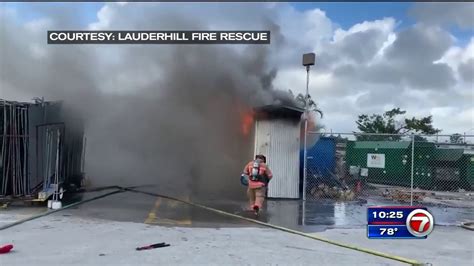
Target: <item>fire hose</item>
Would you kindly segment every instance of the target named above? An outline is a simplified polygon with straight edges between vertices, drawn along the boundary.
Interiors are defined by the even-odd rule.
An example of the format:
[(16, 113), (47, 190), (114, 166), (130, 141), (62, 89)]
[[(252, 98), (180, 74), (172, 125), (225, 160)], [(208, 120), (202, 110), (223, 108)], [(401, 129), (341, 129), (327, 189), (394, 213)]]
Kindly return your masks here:
[[(423, 265), (425, 264), (415, 260), (406, 258), (377, 251), (328, 239), (318, 236), (280, 226), (245, 217), (196, 203), (189, 201), (165, 195), (138, 190), (137, 187), (130, 187), (110, 186), (109, 189), (116, 188), (116, 190), (85, 200), (74, 203), (64, 206), (60, 209), (47, 211), (47, 212), (32, 216), (0, 227), (0, 231), (4, 230), (11, 227), (45, 216), (92, 201), (119, 193), (130, 192), (148, 195), (154, 197), (158, 197), (183, 203), (195, 207), (226, 216), (236, 218), (285, 232), (290, 233), (326, 243), (337, 246), (385, 258), (397, 261), (411, 265)], [(95, 190), (101, 190), (100, 188)]]

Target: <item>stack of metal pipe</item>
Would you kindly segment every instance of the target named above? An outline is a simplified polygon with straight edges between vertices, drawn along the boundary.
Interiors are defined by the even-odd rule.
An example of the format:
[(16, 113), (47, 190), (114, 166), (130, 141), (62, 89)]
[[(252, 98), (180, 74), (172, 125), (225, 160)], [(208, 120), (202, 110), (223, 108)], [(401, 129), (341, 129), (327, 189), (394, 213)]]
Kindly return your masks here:
[(28, 105), (21, 103), (3, 100), (0, 100), (0, 132), (1, 136), (0, 143), (1, 146), (0, 151), (0, 196), (8, 195), (15, 197), (25, 196), (29, 195), (30, 187), (28, 176), (28, 145), (29, 131), (28, 124)]

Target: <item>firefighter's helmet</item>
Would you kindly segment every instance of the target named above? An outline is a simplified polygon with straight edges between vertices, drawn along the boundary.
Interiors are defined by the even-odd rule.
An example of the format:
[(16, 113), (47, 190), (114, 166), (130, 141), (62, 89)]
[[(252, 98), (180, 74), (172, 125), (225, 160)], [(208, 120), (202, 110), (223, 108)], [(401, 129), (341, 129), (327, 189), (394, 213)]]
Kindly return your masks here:
[(255, 156), (255, 157), (256, 160), (261, 159), (265, 164), (266, 162), (266, 156), (263, 155), (263, 154), (259, 154)]

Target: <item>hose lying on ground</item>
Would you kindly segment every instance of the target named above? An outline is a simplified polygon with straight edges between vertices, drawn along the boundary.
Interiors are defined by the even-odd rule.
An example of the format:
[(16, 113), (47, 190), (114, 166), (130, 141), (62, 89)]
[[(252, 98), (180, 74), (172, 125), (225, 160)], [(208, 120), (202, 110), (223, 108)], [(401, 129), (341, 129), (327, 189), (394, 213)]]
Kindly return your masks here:
[(36, 215), (0, 227), (0, 231), (20, 224), (70, 208), (92, 201), (109, 196), (114, 194), (121, 193), (126, 191), (148, 195), (150, 196), (163, 198), (179, 202), (226, 216), (244, 220), (257, 224), (282, 231), (298, 235), (330, 244), (349, 249), (385, 258), (413, 265), (425, 265), (415, 260), (380, 252), (352, 245), (342, 243), (317, 236), (279, 226), (244, 217), (242, 216), (230, 213), (196, 203), (168, 196), (139, 190), (135, 189), (142, 186), (130, 187), (111, 186), (108, 188), (117, 188), (117, 190), (110, 192), (85, 200), (70, 204), (56, 210), (52, 210)]
[(53, 210), (49, 210), (45, 212), (23, 219), (20, 220), (0, 227), (0, 231), (32, 220), (52, 214), (69, 208), (75, 207), (82, 204), (102, 198), (115, 194), (125, 192), (125, 190), (121, 189), (119, 189), (114, 191), (97, 196), (92, 198), (74, 203), (64, 206), (60, 209)]
[(84, 190), (84, 191), (89, 192), (97, 192), (110, 189), (115, 189), (117, 190), (107, 193), (85, 200), (80, 201), (64, 206), (60, 209), (54, 210), (49, 210), (45, 212), (17, 221), (13, 223), (2, 226), (0, 226), (0, 231), (9, 228), (23, 223), (29, 221), (39, 218), (70, 208), (92, 201), (112, 195), (118, 193), (125, 192), (125, 189), (133, 189), (143, 187), (147, 187), (150, 185), (144, 185), (140, 186), (133, 186), (125, 188), (118, 186), (110, 186), (93, 188)]
[(462, 228), (469, 230), (474, 231), (474, 221), (469, 221), (471, 222), (463, 222), (461, 225)]
[(127, 191), (149, 195), (155, 197), (159, 197), (180, 202), (186, 204), (203, 209), (223, 215), (244, 220), (261, 225), (271, 228), (294, 234), (298, 235), (323, 242), (341, 247), (350, 249), (385, 258), (405, 263), (412, 265), (424, 265), (424, 264), (415, 260), (376, 251), (347, 244), (342, 243), (302, 232), (279, 226), (263, 222), (253, 219), (230, 213), (206, 206), (188, 201), (164, 195), (152, 193), (131, 188), (123, 188), (123, 190)]

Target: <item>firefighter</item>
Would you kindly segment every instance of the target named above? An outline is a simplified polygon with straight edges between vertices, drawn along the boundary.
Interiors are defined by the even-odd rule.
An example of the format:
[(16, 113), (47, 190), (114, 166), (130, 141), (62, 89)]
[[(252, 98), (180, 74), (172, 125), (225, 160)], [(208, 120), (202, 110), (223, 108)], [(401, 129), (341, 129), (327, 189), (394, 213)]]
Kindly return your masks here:
[(269, 182), (273, 176), (271, 171), (266, 164), (266, 156), (259, 154), (261, 155), (256, 155), (255, 160), (248, 163), (245, 167), (243, 171), (243, 175), (248, 176), (248, 186), (247, 193), (249, 200), (250, 204), (250, 208), (254, 211), (257, 216), (263, 205), (266, 194), (266, 190)]

